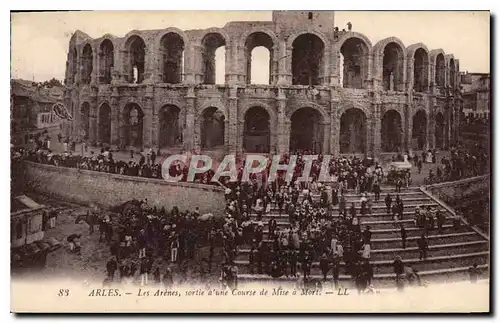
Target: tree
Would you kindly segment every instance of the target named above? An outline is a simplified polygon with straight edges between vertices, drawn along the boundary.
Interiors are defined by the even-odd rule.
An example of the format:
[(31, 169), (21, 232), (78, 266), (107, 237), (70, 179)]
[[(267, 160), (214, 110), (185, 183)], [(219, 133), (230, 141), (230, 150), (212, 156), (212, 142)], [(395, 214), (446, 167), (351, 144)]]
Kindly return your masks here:
[(53, 78), (48, 81), (40, 82), (33, 82), (33, 86), (35, 86), (41, 88), (48, 88), (59, 87), (63, 87), (63, 86), (62, 82), (54, 78)]

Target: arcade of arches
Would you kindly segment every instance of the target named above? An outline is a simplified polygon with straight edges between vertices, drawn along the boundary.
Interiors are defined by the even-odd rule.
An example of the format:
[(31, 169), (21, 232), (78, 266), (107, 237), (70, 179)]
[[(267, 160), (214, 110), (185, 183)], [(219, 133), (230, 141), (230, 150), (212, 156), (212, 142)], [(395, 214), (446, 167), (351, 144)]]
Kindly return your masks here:
[[(305, 107), (295, 110), (283, 124), (281, 135), (269, 112), (265, 107), (255, 105), (246, 110), (239, 124), (241, 139), (229, 137), (228, 130), (231, 126), (223, 111), (213, 106), (206, 108), (194, 121), (199, 132), (199, 139), (194, 141), (194, 145), (203, 150), (228, 150), (232, 140), (236, 151), (248, 153), (267, 153), (304, 151), (315, 154), (325, 153), (342, 154), (368, 154), (381, 152), (392, 153), (402, 152), (408, 149), (418, 151), (430, 148), (445, 149), (450, 144), (449, 118), (439, 111), (430, 121), (424, 110), (419, 110), (408, 120), (404, 120), (403, 114), (390, 107), (379, 119), (379, 128), (373, 128), (374, 120), (369, 119), (363, 110), (358, 108), (348, 108), (336, 119), (325, 119), (320, 111), (312, 107)], [(128, 103), (118, 115), (113, 116), (111, 106), (106, 102), (94, 109), (87, 101), (80, 105), (80, 132), (84, 140), (107, 145), (116, 144), (122, 149), (142, 149), (153, 145), (161, 149), (178, 148), (186, 148), (189, 143), (186, 139), (188, 129), (186, 112), (175, 105), (164, 105), (158, 110), (156, 126), (152, 127), (152, 120), (146, 120), (142, 107), (135, 103)], [(375, 129), (379, 129), (379, 141), (373, 138)], [(117, 127), (112, 126), (112, 122), (119, 122)], [(331, 122), (339, 122), (332, 127)], [(411, 128), (405, 131), (406, 124)], [(407, 141), (405, 133), (410, 136)]]

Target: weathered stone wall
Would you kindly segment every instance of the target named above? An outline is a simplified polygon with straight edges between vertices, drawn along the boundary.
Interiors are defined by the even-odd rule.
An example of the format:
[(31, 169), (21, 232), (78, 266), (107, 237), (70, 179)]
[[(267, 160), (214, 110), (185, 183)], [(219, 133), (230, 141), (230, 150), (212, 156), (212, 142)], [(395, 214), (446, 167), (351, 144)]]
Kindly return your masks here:
[[(444, 113), (444, 149), (457, 139), (457, 118), (461, 100), (458, 81), (449, 82), (450, 75), (458, 75), (458, 60), (440, 49), (430, 50), (421, 42), (407, 46), (395, 37), (388, 37), (374, 44), (365, 35), (352, 31), (334, 32), (334, 11), (290, 12), (274, 11), (272, 21), (230, 22), (223, 27), (183, 31), (173, 27), (160, 30), (133, 30), (123, 37), (108, 35), (94, 39), (79, 31), (75, 32), (69, 43), (66, 84), (66, 102), (75, 117), (71, 135), (78, 139), (81, 127), (80, 106), (87, 103), (91, 106), (89, 137), (91, 143), (98, 141), (99, 108), (106, 101), (111, 107), (111, 145), (119, 147), (124, 141), (120, 132), (123, 125), (123, 109), (129, 103), (136, 103), (144, 114), (144, 123), (141, 148), (156, 147), (159, 134), (158, 112), (165, 104), (176, 105), (181, 111), (183, 149), (200, 149), (200, 124), (204, 110), (213, 106), (225, 115), (224, 148), (230, 152), (242, 152), (244, 115), (250, 106), (264, 107), (270, 116), (270, 153), (289, 151), (290, 137), (290, 115), (300, 108), (313, 109), (321, 113), (322, 140), (319, 144), (323, 153), (339, 154), (340, 120), (342, 113), (353, 108), (362, 110), (365, 116), (366, 137), (364, 150), (367, 154), (376, 156), (383, 152), (381, 140), (381, 121), (387, 111), (394, 110), (400, 115), (402, 130), (400, 148), (417, 150), (413, 134), (413, 119), (417, 112), (424, 111), (426, 128), (423, 149), (435, 147), (435, 117), (437, 113)], [(293, 41), (302, 34), (309, 34), (319, 38), (324, 46), (318, 75), (319, 83), (312, 92), (308, 86), (292, 84)], [(266, 45), (270, 53), (270, 84), (248, 85), (248, 57), (246, 42), (255, 34), (268, 38), (270, 43)], [(161, 38), (168, 33), (178, 34), (184, 44), (183, 78), (179, 84), (163, 84)], [(225, 68), (225, 85), (204, 84), (203, 54), (207, 51), (203, 41), (207, 35), (217, 35), (223, 40), (226, 51)], [(362, 88), (344, 88), (340, 82), (342, 47), (347, 41), (357, 41), (363, 53), (361, 58)], [(131, 37), (141, 37), (145, 44), (144, 81), (140, 84), (131, 84), (127, 44)], [(392, 89), (387, 90), (383, 84), (384, 48), (390, 44), (399, 48), (396, 77)], [(423, 92), (414, 91), (414, 56), (418, 48), (426, 52), (426, 86)], [(105, 39), (113, 43), (113, 66), (111, 84), (100, 84), (103, 63), (101, 46)], [(82, 50), (89, 43), (93, 50), (93, 68), (90, 84), (82, 84), (81, 68), (74, 70), (82, 61)], [(436, 57), (445, 57), (445, 65), (438, 76), (446, 79), (443, 86), (436, 86)]]
[(428, 186), (424, 188), (433, 195), (441, 200), (446, 203), (454, 204), (454, 200), (455, 201), (466, 198), (470, 195), (475, 193), (479, 191), (485, 191), (490, 192), (490, 175), (481, 176), (467, 179), (451, 182), (441, 183)]
[(25, 178), (30, 188), (38, 192), (49, 194), (70, 201), (86, 204), (93, 203), (105, 207), (111, 207), (132, 199), (142, 199), (147, 198), (149, 204), (159, 207), (163, 206), (168, 210), (177, 205), (181, 211), (192, 210), (198, 206), (202, 213), (220, 213), (224, 211), (225, 205), (223, 190), (219, 187), (189, 183), (169, 183), (162, 180), (127, 176), (40, 164), (25, 161)]

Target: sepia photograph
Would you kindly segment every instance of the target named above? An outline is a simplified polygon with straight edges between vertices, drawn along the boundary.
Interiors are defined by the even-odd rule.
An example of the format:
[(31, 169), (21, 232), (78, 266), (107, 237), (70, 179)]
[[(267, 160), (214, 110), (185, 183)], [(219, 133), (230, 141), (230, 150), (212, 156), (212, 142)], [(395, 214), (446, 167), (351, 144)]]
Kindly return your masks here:
[(491, 136), (490, 11), (310, 11), (276, 10), (272, 11), (89, 11), (11, 12), (10, 115), (10, 260), (11, 312), (131, 312), (152, 313), (240, 312), (262, 313), (305, 312), (345, 313), (390, 312), (490, 312), (490, 236)]

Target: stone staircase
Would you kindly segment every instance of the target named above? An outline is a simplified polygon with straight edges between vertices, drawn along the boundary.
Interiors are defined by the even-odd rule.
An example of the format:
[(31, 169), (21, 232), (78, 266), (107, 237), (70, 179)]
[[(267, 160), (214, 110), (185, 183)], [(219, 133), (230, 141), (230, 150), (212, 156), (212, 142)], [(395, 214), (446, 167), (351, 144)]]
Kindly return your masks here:
[[(372, 214), (363, 216), (359, 215), (361, 206), (359, 194), (352, 193), (346, 194), (347, 210), (354, 201), (363, 231), (366, 226), (370, 226), (372, 234), (371, 247), (371, 262), (373, 266), (375, 286), (394, 285), (394, 272), (392, 264), (396, 255), (400, 255), (405, 265), (412, 265), (425, 281), (454, 281), (468, 278), (468, 268), (474, 264), (478, 265), (484, 278), (488, 275), (489, 248), (489, 242), (485, 237), (464, 224), (459, 228), (454, 228), (452, 214), (431, 197), (427, 195), (417, 187), (412, 187), (405, 189), (399, 194), (403, 201), (404, 207), (403, 219), (395, 226), (390, 214), (386, 213), (384, 198), (390, 192), (394, 200), (395, 194), (394, 187), (382, 187), (381, 197), (378, 202), (373, 201)], [(413, 220), (414, 211), (417, 206), (427, 206), (438, 207), (447, 217), (441, 235), (437, 229), (430, 230), (428, 236), (429, 248), (427, 260), (419, 260), (419, 253), (417, 245), (417, 240), (422, 233), (422, 229), (416, 227)], [(235, 261), (239, 269), (239, 279), (246, 281), (252, 281), (275, 280), (268, 275), (250, 274), (249, 259), (250, 246), (246, 245), (241, 247)], [(270, 213), (263, 216), (264, 228), (264, 240), (268, 240), (267, 222), (271, 218), (275, 218), (279, 228), (286, 228), (289, 224), (288, 215), (279, 214), (274, 204)], [(402, 249), (399, 223), (404, 223), (407, 233), (406, 249)], [(318, 260), (312, 264), (311, 276), (315, 278), (322, 278)], [(340, 279), (345, 286), (352, 284), (350, 276), (346, 276), (341, 262)], [(292, 277), (279, 277), (280, 281), (295, 281)], [(338, 205), (333, 208), (333, 216), (339, 216)], [(319, 193), (312, 197), (319, 202)], [(252, 214), (254, 221), (257, 215)]]

